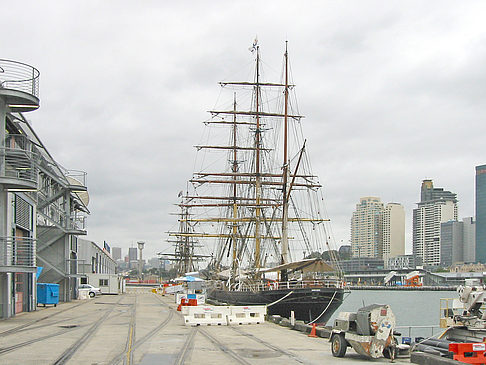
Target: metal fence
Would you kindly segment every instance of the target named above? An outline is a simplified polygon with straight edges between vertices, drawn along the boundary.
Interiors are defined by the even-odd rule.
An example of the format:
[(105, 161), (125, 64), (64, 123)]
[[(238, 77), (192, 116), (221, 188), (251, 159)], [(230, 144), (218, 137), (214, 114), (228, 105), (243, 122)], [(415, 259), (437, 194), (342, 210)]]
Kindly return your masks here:
[(39, 80), (40, 72), (35, 68), (29, 65), (19, 62), (4, 59), (0, 59), (0, 88), (10, 89), (24, 92), (33, 95), (38, 98), (39, 96)]
[(38, 161), (39, 157), (32, 147), (32, 144), (25, 135), (16, 135), (8, 134), (5, 139), (5, 147), (0, 149), (0, 173), (3, 177), (7, 177), (28, 182), (36, 185), (38, 180)]
[(36, 262), (35, 257), (36, 253), (35, 246), (35, 239), (24, 237), (0, 237), (0, 265), (5, 266), (19, 266), (36, 267)]

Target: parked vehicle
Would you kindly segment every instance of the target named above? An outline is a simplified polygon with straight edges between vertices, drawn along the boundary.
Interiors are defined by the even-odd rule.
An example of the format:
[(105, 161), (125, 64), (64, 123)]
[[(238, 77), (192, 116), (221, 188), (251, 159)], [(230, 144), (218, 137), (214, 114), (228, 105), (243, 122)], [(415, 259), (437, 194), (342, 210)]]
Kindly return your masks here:
[(374, 358), (385, 357), (393, 360), (400, 349), (397, 341), (394, 335), (400, 335), (394, 332), (395, 326), (395, 317), (389, 305), (380, 305), (374, 304), (359, 309), (356, 313), (348, 312), (340, 312), (336, 319), (333, 327), (330, 341), (333, 356), (338, 357), (344, 357), (347, 347), (351, 347), (358, 353), (369, 358)]
[(92, 298), (98, 295), (102, 295), (101, 290), (100, 288), (97, 288), (89, 284), (80, 284), (78, 288), (78, 291), (87, 291), (89, 296)]

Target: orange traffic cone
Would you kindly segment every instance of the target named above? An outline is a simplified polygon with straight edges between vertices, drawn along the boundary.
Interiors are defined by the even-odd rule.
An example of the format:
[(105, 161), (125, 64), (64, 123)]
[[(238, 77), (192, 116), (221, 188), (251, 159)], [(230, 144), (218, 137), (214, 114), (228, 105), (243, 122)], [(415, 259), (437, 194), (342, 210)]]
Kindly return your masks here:
[(318, 336), (316, 334), (316, 323), (313, 323), (311, 331), (309, 335), (308, 336), (308, 337), (312, 337), (317, 338)]

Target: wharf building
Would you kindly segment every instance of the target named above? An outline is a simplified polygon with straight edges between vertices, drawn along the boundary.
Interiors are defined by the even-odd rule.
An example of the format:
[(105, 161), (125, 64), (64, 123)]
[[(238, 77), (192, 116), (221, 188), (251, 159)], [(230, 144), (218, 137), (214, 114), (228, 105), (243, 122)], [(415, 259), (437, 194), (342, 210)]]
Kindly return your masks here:
[(475, 250), (476, 248), (476, 261), (482, 263), (486, 263), (486, 165), (480, 165), (475, 167), (476, 176), (475, 177), (475, 205), (476, 227)]
[(378, 197), (363, 197), (357, 205), (351, 220), (351, 250), (353, 258), (374, 258), (382, 260), (386, 263), (389, 258), (404, 254), (405, 246), (405, 215), (403, 205), (396, 203), (389, 203), (385, 206)]
[(432, 180), (426, 180), (422, 181), (421, 190), (421, 201), (417, 203), (418, 207), (413, 210), (413, 253), (416, 265), (433, 266), (439, 266), (441, 262), (441, 223), (447, 222), (451, 220), (457, 221), (458, 213), (456, 194), (441, 188), (434, 188)]
[(86, 233), (85, 226), (86, 218), (89, 213), (87, 206), (87, 190), (85, 182), (86, 173), (64, 169), (54, 160), (25, 117), (25, 113), (36, 110), (39, 106), (39, 71), (32, 66), (9, 60), (0, 60), (0, 143), (0, 318), (7, 318), (24, 311), (31, 311), (36, 309), (36, 275), (39, 266), (43, 268), (38, 282), (60, 283), (60, 300), (69, 300), (75, 297), (77, 281), (77, 237)]

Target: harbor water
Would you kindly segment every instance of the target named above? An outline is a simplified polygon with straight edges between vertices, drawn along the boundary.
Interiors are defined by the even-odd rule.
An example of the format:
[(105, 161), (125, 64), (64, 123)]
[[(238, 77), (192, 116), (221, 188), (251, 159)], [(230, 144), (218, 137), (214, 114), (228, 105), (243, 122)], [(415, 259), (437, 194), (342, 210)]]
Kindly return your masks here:
[(443, 329), (439, 328), (440, 310), (440, 298), (459, 298), (456, 291), (387, 290), (386, 290), (351, 290), (351, 292), (345, 296), (344, 302), (333, 315), (327, 325), (332, 325), (339, 312), (355, 312), (361, 307), (373, 304), (389, 304), (396, 318), (397, 326), (397, 331), (408, 337), (428, 337), (442, 333)]

